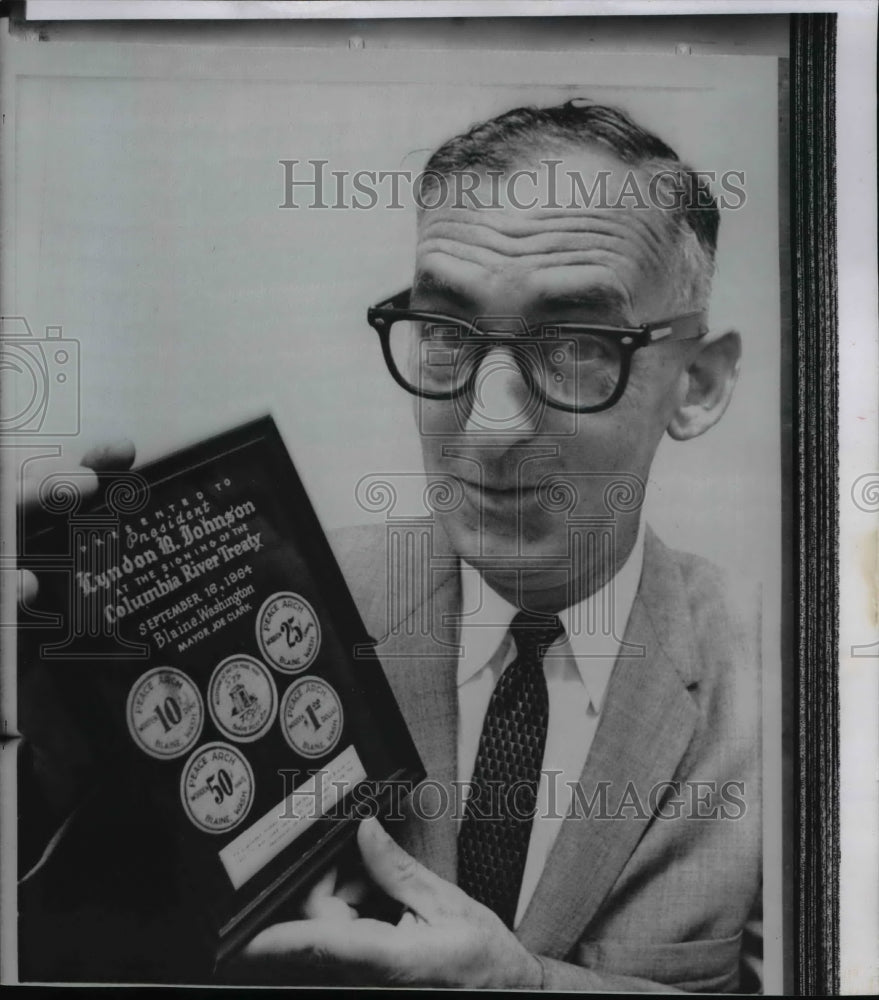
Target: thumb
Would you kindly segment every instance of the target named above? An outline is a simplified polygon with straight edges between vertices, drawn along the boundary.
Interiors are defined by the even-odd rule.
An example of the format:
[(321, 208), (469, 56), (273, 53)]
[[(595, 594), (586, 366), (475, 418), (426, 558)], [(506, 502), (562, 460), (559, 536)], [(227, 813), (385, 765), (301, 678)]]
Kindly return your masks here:
[(39, 588), (37, 578), (31, 570), (23, 569), (19, 569), (18, 574), (18, 603), (25, 607), (35, 599)]
[(129, 439), (124, 438), (103, 444), (90, 448), (83, 457), (80, 464), (97, 472), (124, 471), (130, 468), (134, 461), (135, 455), (135, 446)]
[(407, 853), (386, 833), (377, 819), (369, 818), (361, 821), (357, 836), (365, 869), (374, 882), (389, 896), (405, 905), (417, 915), (430, 922), (449, 912), (451, 898), (458, 890), (426, 868)]

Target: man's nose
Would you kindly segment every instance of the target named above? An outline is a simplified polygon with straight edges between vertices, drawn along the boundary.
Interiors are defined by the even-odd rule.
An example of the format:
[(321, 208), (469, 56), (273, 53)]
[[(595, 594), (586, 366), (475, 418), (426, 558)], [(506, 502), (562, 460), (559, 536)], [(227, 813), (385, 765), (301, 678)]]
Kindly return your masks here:
[(481, 360), (467, 400), (469, 406), (463, 431), (468, 435), (513, 437), (518, 438), (530, 436), (536, 431), (543, 402), (538, 399), (532, 386), (524, 376), (510, 347), (500, 345), (486, 354)]

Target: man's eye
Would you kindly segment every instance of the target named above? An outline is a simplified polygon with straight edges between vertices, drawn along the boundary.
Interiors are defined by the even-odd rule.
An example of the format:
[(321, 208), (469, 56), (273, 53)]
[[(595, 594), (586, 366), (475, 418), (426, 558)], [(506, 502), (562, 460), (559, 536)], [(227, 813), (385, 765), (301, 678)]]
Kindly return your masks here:
[(421, 333), (422, 338), (435, 342), (446, 342), (455, 341), (460, 342), (463, 334), (463, 327), (456, 324), (447, 324), (423, 323)]
[(435, 369), (450, 367), (457, 363), (459, 356), (459, 351), (451, 346), (445, 346), (441, 344), (431, 343), (425, 345), (422, 354), (422, 364), (428, 368)]
[(580, 364), (613, 362), (617, 353), (611, 343), (603, 338), (586, 335), (582, 335), (569, 347), (570, 361)]

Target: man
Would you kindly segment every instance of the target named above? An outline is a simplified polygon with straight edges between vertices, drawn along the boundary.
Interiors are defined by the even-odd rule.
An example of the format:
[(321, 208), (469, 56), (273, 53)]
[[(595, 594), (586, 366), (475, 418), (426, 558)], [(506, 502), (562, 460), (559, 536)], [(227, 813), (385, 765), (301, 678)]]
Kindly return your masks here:
[[(640, 520), (640, 498), (662, 436), (684, 441), (710, 430), (727, 407), (738, 371), (741, 340), (735, 332), (708, 331), (707, 311), (719, 217), (714, 201), (666, 145), (616, 110), (575, 101), (553, 109), (516, 109), (451, 140), (432, 156), (422, 181), (413, 289), (369, 311), (392, 376), (413, 398), (428, 479), (448, 493), (437, 509), (430, 550), (409, 566), (417, 584), (385, 600), (386, 532), (356, 529), (335, 539), (339, 558), (426, 766), (432, 803), (416, 792), (403, 822), (362, 822), (357, 841), (366, 879), (405, 908), (396, 924), (359, 915), (363, 888), (332, 871), (311, 891), (299, 920), (278, 923), (255, 936), (238, 960), (236, 974), (245, 979), (602, 990), (733, 990), (755, 986), (761, 882), (759, 671), (754, 609), (741, 610), (718, 571), (700, 559), (669, 551)], [(611, 607), (610, 629), (589, 625)], [(612, 502), (621, 485), (630, 502)]]
[[(550, 988), (731, 990), (755, 985), (739, 973), (759, 949), (751, 936), (760, 907), (759, 692), (755, 617), (735, 611), (717, 571), (701, 560), (668, 551), (641, 522), (638, 501), (618, 509), (609, 548), (594, 543), (606, 530), (608, 486), (644, 484), (663, 434), (682, 441), (704, 433), (723, 415), (738, 372), (740, 340), (734, 332), (707, 332), (705, 322), (719, 217), (713, 200), (665, 144), (613, 109), (575, 101), (558, 108), (514, 110), (447, 142), (428, 162), (422, 187), (413, 290), (370, 311), (394, 378), (414, 395), (427, 476), (455, 497), (438, 508), (429, 568), (413, 568), (422, 598), (389, 612), (375, 583), (388, 564), (383, 532), (357, 532), (338, 542), (343, 568), (372, 631), (433, 784), (435, 803), (390, 832), (409, 849), (405, 854), (374, 823), (361, 825), (359, 844), (371, 880), (408, 908), (397, 926), (358, 918), (350, 892), (324, 881), (305, 907), (311, 920), (276, 925), (255, 937), (244, 956), (278, 974), (318, 957), (357, 981)], [(492, 701), (525, 656), (516, 623), (523, 612), (542, 624), (557, 622), (542, 662), (547, 694), (528, 681), (500, 713)], [(462, 819), (452, 816), (455, 780), (473, 796), (518, 785), (528, 805), (525, 821), (488, 815), (469, 800)], [(548, 715), (539, 778), (530, 788), (515, 758), (529, 755), (529, 720), (516, 732), (512, 715), (541, 713)], [(614, 614), (609, 637), (579, 626), (610, 591)], [(603, 783), (611, 803), (603, 815), (567, 814)], [(581, 179), (580, 193), (608, 187), (588, 204), (559, 193), (558, 177)], [(576, 499), (561, 510), (547, 499), (553, 483), (567, 483)], [(710, 793), (741, 791), (741, 808), (722, 810)], [(669, 790), (690, 799), (670, 809)], [(417, 619), (433, 623), (427, 631), (405, 627)]]

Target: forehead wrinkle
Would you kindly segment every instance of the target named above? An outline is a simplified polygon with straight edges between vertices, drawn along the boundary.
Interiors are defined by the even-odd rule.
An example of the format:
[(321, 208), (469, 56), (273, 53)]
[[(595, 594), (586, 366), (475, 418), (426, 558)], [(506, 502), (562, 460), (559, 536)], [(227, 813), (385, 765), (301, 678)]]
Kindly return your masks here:
[(558, 240), (547, 246), (533, 245), (527, 248), (517, 243), (511, 245), (487, 246), (461, 242), (454, 239), (437, 237), (421, 241), (418, 246), (417, 257), (421, 259), (431, 254), (437, 253), (476, 263), (495, 273), (500, 272), (514, 260), (521, 269), (567, 266), (600, 264), (631, 272), (634, 280), (639, 270), (660, 271), (663, 267), (663, 260), (659, 255), (651, 252), (639, 258), (631, 253), (631, 244), (624, 243), (621, 239), (608, 236), (596, 241), (589, 247), (583, 247), (573, 240), (569, 246), (559, 245)]
[[(616, 249), (626, 244), (639, 252), (633, 254), (630, 249), (628, 256), (636, 259), (640, 255), (648, 269), (665, 270), (669, 251), (668, 243), (646, 223), (625, 225), (603, 214), (587, 219), (569, 219), (564, 228), (529, 228), (513, 227), (514, 235), (478, 220), (454, 219), (437, 219), (430, 225), (424, 226), (419, 233), (418, 248), (431, 247), (439, 240), (488, 249), (509, 258), (518, 258), (555, 252), (588, 251), (595, 247), (602, 249)], [(592, 246), (583, 246), (584, 237), (589, 237)]]
[(419, 232), (450, 226), (472, 226), (511, 238), (525, 238), (535, 235), (556, 232), (631, 231), (642, 236), (646, 240), (664, 248), (668, 238), (668, 226), (660, 224), (660, 218), (656, 210), (580, 209), (568, 213), (543, 209), (493, 214), (489, 211), (464, 211), (454, 208), (455, 215), (443, 214), (430, 217), (424, 212), (419, 220)]
[[(634, 285), (639, 278), (629, 256), (607, 251), (586, 254), (576, 253), (557, 254), (551, 257), (544, 255), (529, 259), (519, 259), (525, 274), (519, 284), (523, 287), (528, 284), (528, 274), (552, 273), (585, 291), (591, 286), (600, 285), (605, 289), (618, 292), (622, 302), (629, 311), (633, 308)], [(433, 274), (446, 272), (451, 260), (456, 267), (464, 264), (464, 273), (474, 267), (473, 281), (481, 281), (486, 272), (490, 274), (502, 273), (508, 266), (508, 260), (498, 260), (492, 252), (455, 243), (446, 246), (438, 245), (424, 251), (419, 257), (416, 275), (421, 271)], [(592, 272), (584, 282), (583, 268), (606, 273), (600, 280)], [(440, 257), (439, 268), (435, 264), (434, 257)]]
[(419, 243), (418, 257), (423, 258), (431, 254), (438, 253), (461, 259), (483, 263), (498, 257), (497, 266), (502, 267), (511, 259), (524, 265), (531, 261), (546, 263), (546, 258), (557, 259), (561, 262), (586, 265), (609, 258), (627, 265), (635, 270), (639, 263), (616, 242), (610, 241), (587, 248), (575, 246), (564, 248), (557, 246), (531, 249), (515, 248), (512, 253), (502, 248), (481, 246), (459, 242), (451, 239), (436, 238)]

